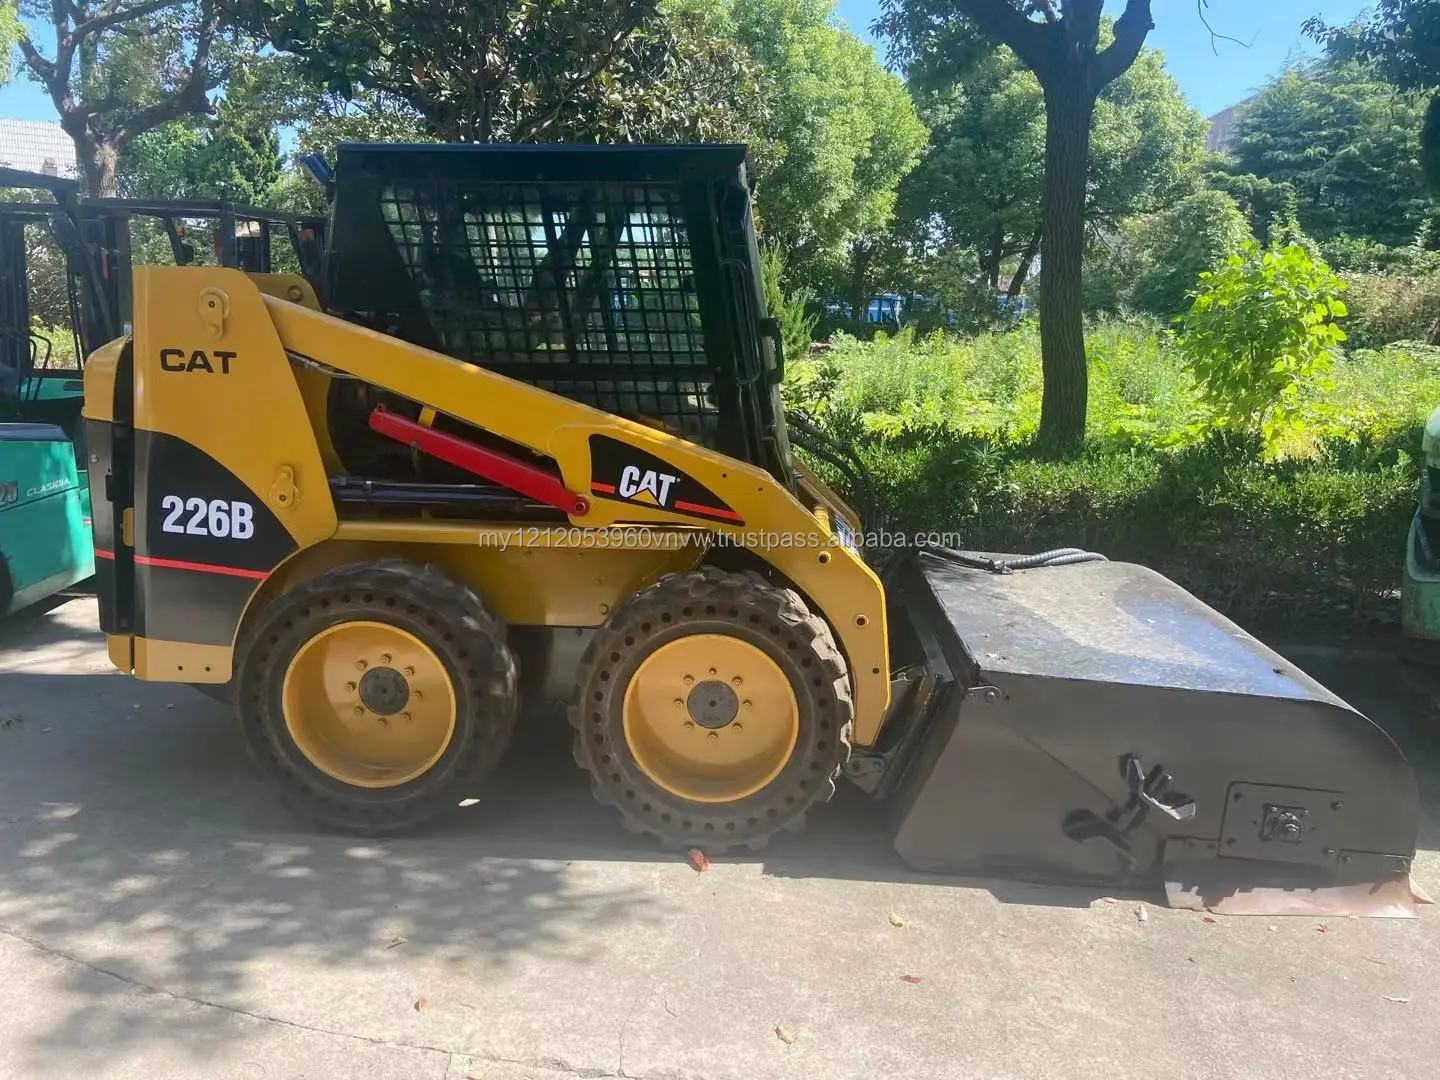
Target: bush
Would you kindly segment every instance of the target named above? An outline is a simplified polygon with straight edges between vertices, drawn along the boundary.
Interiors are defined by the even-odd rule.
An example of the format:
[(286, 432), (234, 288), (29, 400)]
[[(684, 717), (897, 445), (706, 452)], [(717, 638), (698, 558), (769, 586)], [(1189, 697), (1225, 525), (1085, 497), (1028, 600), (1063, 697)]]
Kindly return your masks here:
[(761, 254), (762, 283), (770, 316), (777, 320), (780, 328), (781, 344), (786, 362), (801, 360), (808, 355), (817, 320), (814, 316), (807, 315), (806, 309), (811, 297), (805, 290), (786, 293), (783, 287), (784, 261), (779, 251), (768, 249)]
[(1409, 341), (1433, 344), (1440, 343), (1440, 270), (1426, 275), (1395, 273), (1352, 273), (1346, 277), (1349, 287), (1347, 298), (1350, 314), (1347, 329), (1354, 347), (1375, 348), (1394, 342)]
[[(1215, 436), (1177, 451), (1092, 452), (1074, 461), (1041, 460), (1014, 449), (998, 449), (965, 437), (913, 433), (898, 441), (871, 438), (860, 449), (874, 473), (889, 527), (903, 531), (958, 530), (968, 548), (1026, 553), (1060, 546), (1081, 546), (1154, 567), (1242, 625), (1290, 630), (1307, 625), (1367, 622), (1386, 610), (1402, 571), (1404, 540), (1418, 489), (1418, 471), (1411, 457), (1390, 446), (1384, 458), (1346, 465), (1339, 458), (1265, 463), (1256, 459), (1256, 443)], [(1403, 443), (1418, 448), (1418, 431), (1411, 430)]]
[(1087, 452), (1074, 461), (1042, 460), (1025, 446), (1039, 411), (1039, 340), (1033, 327), (964, 339), (899, 335), (867, 343), (841, 338), (812, 358), (810, 382), (832, 433), (854, 443), (873, 473), (887, 526), (902, 531), (959, 531), (969, 547), (1026, 552), (1074, 543), (1155, 567), (1243, 624), (1289, 630), (1318, 623), (1362, 622), (1391, 609), (1402, 566), (1405, 534), (1418, 492), (1419, 433), (1430, 410), (1440, 402), (1440, 348), (1396, 346), (1338, 356), (1327, 384), (1309, 384), (1298, 397), (1299, 423), (1268, 461), (1260, 437), (1215, 430), (1207, 422), (1173, 336), (1153, 321), (1109, 319), (1092, 325), (1086, 335), (1092, 371)]
[(1152, 216), (1140, 231), (1140, 273), (1131, 295), (1131, 306), (1167, 318), (1185, 313), (1203, 272), (1215, 271), (1251, 237), (1249, 224), (1232, 197), (1222, 192), (1208, 189), (1187, 197), (1169, 210)]
[(1347, 338), (1335, 321), (1348, 313), (1339, 296), (1346, 284), (1297, 242), (1264, 250), (1251, 240), (1217, 272), (1201, 274), (1200, 287), (1182, 325), (1182, 350), (1206, 402), (1216, 410), (1220, 422), (1237, 431), (1259, 433), (1271, 447), (1294, 427), (1303, 388), (1326, 373), (1332, 362), (1331, 350)]

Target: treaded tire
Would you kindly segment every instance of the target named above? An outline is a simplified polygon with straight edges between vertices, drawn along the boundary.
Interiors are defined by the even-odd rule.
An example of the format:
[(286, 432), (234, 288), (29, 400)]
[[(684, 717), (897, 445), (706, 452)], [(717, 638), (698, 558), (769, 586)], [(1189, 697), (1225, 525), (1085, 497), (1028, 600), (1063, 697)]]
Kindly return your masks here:
[[(740, 847), (759, 849), (779, 830), (799, 830), (809, 807), (833, 796), (835, 779), (849, 755), (853, 702), (846, 664), (825, 621), (810, 611), (797, 591), (775, 586), (753, 570), (734, 574), (707, 566), (692, 572), (670, 575), (629, 597), (595, 636), (582, 660), (570, 713), (575, 761), (591, 774), (594, 797), (618, 810), (627, 829), (653, 835), (668, 846), (699, 846), (716, 853)], [(774, 779), (752, 795), (727, 803), (701, 803), (678, 797), (652, 781), (635, 760), (624, 733), (624, 697), (632, 677), (645, 658), (665, 643), (690, 634), (730, 634), (762, 649), (788, 677), (799, 708), (799, 734), (789, 760)]]
[[(407, 830), (451, 808), (470, 795), (501, 758), (513, 734), (517, 712), (517, 670), (501, 621), (488, 611), (474, 591), (450, 578), (436, 567), (394, 558), (345, 565), (325, 572), (270, 602), (245, 631), (236, 670), (236, 709), (251, 759), (279, 786), (283, 800), (296, 811), (329, 828), (370, 836)], [(417, 636), (438, 656), (453, 684), (456, 702), (455, 731), (441, 756), (425, 773), (405, 783), (389, 788), (364, 788), (339, 781), (318, 769), (294, 742), (287, 727), (281, 698), (285, 673), (298, 648), (329, 626), (355, 620), (387, 622)]]

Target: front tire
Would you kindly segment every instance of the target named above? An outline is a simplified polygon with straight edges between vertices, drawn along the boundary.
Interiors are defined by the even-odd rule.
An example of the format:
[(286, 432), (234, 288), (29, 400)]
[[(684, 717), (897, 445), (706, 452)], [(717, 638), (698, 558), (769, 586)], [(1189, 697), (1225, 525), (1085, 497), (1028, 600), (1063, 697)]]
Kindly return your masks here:
[(754, 572), (730, 573), (709, 567), (668, 577), (627, 599), (591, 643), (583, 660), (571, 713), (576, 761), (591, 774), (596, 798), (617, 808), (625, 825), (674, 846), (702, 845), (712, 853), (738, 847), (761, 848), (776, 831), (799, 828), (809, 807), (833, 795), (834, 780), (848, 755), (853, 706), (847, 668), (826, 623), (810, 611), (796, 591), (775, 586)]
[(243, 633), (235, 685), (238, 716), (250, 756), (279, 787), (286, 804), (327, 827), (370, 835), (411, 829), (472, 795), (503, 754), (514, 731), (517, 709), (516, 665), (501, 623), (471, 590), (433, 567), (391, 559), (342, 566), (313, 578), (267, 604)]

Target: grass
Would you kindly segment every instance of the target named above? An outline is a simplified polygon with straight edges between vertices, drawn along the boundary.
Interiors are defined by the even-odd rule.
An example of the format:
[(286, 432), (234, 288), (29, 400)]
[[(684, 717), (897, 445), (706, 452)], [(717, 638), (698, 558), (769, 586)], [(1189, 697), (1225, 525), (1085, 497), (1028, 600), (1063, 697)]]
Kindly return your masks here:
[(1108, 319), (1089, 328), (1090, 389), (1086, 452), (1073, 461), (1045, 460), (1027, 447), (1038, 423), (1041, 383), (1039, 336), (1033, 324), (967, 339), (939, 336), (918, 340), (905, 333), (867, 343), (842, 336), (790, 368), (788, 403), (819, 416), (836, 435), (855, 444), (872, 471), (887, 526), (897, 529), (959, 531), (974, 548), (1028, 552), (1073, 543), (1153, 566), (1246, 625), (1302, 627), (1391, 617), (1403, 559), (1404, 538), (1418, 492), (1419, 434), (1428, 413), (1440, 403), (1440, 348), (1399, 344), (1337, 357), (1328, 384), (1305, 388), (1302, 429), (1267, 455), (1257, 441), (1215, 432), (1170, 334), (1152, 321)]

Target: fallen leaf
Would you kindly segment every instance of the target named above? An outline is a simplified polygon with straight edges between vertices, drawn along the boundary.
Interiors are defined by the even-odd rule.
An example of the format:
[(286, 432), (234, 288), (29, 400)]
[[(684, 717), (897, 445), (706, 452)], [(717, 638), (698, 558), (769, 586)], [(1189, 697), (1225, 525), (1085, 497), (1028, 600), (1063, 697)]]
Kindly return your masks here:
[(402, 936), (396, 936), (386, 947), (386, 951), (408, 943), (408, 940)]
[(892, 911), (888, 916), (888, 920), (891, 925), (897, 928), (901, 928), (905, 926), (905, 920), (900, 916)]
[(703, 872), (709, 869), (710, 863), (704, 852), (697, 848), (691, 848), (688, 853), (689, 859), (691, 864), (697, 872)]
[(1137, 906), (1136, 911), (1136, 918), (1142, 923), (1148, 922), (1148, 911), (1145, 905), (1142, 903)]
[(428, 1007), (428, 997), (424, 996), (420, 996), (414, 1003), (413, 1008), (418, 1012), (422, 1011)]
[(1410, 997), (1401, 997), (1385, 995), (1384, 1000), (1396, 1003), (1410, 1003)]
[(1329, 929), (1327, 924), (1321, 924), (1316, 928), (1319, 933), (1328, 933)]
[(902, 981), (912, 985), (917, 985), (921, 983), (922, 979), (921, 977), (912, 975), (903, 975), (901, 977)]
[(1108, 896), (1099, 897), (1099, 901), (1106, 904), (1115, 904), (1119, 902), (1116, 898)]
[(782, 1026), (777, 1026), (775, 1030), (775, 1034), (781, 1041), (787, 1045), (793, 1044), (796, 1039), (796, 1035)]
[(1211, 916), (1207, 914), (1202, 917), (1202, 922), (1208, 924), (1215, 924), (1216, 920)]

